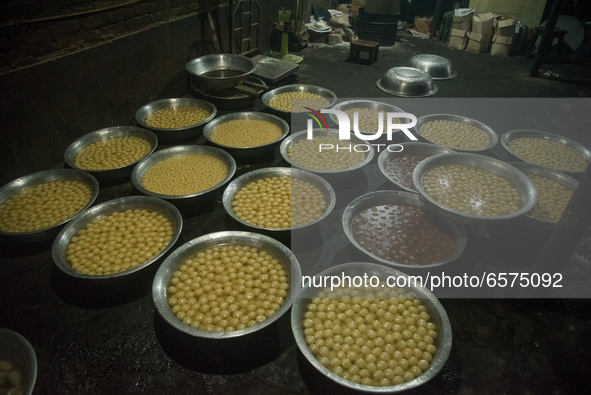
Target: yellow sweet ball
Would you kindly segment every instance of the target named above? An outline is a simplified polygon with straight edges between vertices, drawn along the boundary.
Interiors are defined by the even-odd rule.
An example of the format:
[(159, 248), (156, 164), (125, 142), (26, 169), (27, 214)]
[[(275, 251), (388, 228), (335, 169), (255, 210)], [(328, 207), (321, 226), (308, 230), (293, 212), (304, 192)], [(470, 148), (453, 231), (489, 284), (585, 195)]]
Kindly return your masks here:
[(72, 217), (82, 210), (90, 200), (92, 195), (91, 187), (81, 182), (75, 181), (49, 181), (26, 189), (8, 199), (0, 204), (0, 230), (12, 233), (20, 233), (38, 231), (61, 223)]
[(73, 269), (82, 274), (95, 275), (103, 275), (117, 273), (133, 268), (151, 259), (165, 249), (172, 239), (174, 231), (172, 222), (162, 214), (155, 211), (144, 209), (129, 209), (107, 215), (99, 216), (72, 237), (67, 247), (67, 259)]
[(106, 170), (119, 168), (128, 165), (137, 161), (149, 153), (152, 148), (150, 142), (140, 137), (128, 136), (119, 136), (91, 144), (81, 150), (76, 156), (74, 160), (74, 165), (81, 169), (90, 170)]
[(158, 162), (145, 171), (142, 178), (141, 183), (144, 188), (150, 191), (164, 195), (189, 195), (204, 191), (217, 185), (225, 179), (229, 171), (228, 167), (223, 160), (213, 156), (205, 154), (184, 154), (165, 159)]
[(535, 174), (527, 174), (534, 184), (538, 192), (538, 200), (533, 209), (526, 214), (526, 216), (543, 221), (557, 223), (560, 219), (572, 196), (573, 192), (557, 182), (543, 176)]
[(584, 172), (590, 162), (582, 153), (577, 150), (558, 141), (536, 137), (520, 137), (512, 140), (507, 144), (512, 152), (523, 160), (527, 162), (562, 171), (571, 172)]
[(317, 297), (311, 298), (304, 313), (302, 328), (305, 340), (311, 352), (318, 361), (335, 374), (351, 382), (368, 386), (379, 387), (393, 386), (415, 379), (428, 369), (437, 350), (435, 340), (438, 336), (437, 328), (421, 301), (402, 289), (385, 287), (385, 283), (375, 288), (350, 288), (344, 287), (321, 291)]
[(234, 196), (231, 204), (233, 212), (244, 221), (257, 226), (275, 229), (284, 229), (299, 226), (313, 221), (322, 215), (326, 209), (327, 204), (320, 190), (308, 182), (287, 176), (278, 176), (258, 179), (247, 184), (238, 190)]
[(205, 109), (196, 106), (188, 105), (180, 105), (159, 110), (148, 115), (144, 121), (146, 125), (159, 128), (181, 128), (197, 124), (208, 118), (211, 114), (211, 112)]
[(419, 134), (431, 142), (440, 145), (453, 149), (468, 151), (475, 151), (482, 150), (490, 145), (491, 139), (486, 132), (478, 128), (467, 123), (450, 120), (436, 120), (427, 122), (420, 127)]
[(167, 289), (167, 298), (169, 306), (178, 319), (187, 325), (200, 330), (218, 332), (230, 332), (247, 328), (257, 325), (275, 314), (283, 304), (288, 294), (290, 286), (288, 274), (279, 260), (269, 252), (257, 247), (237, 244), (228, 244), (205, 249), (194, 254), (181, 264), (178, 270), (174, 272)]
[(513, 187), (509, 181), (495, 174), (491, 171), (476, 166), (447, 164), (435, 167), (426, 172), (423, 178), (423, 186), (428, 195), (445, 206), (464, 213), (482, 216), (500, 216), (510, 214), (517, 211), (522, 207), (523, 201), (517, 189)]
[(275, 124), (267, 120), (249, 119), (239, 119), (222, 123), (213, 130), (210, 137), (211, 141), (226, 146), (244, 148), (262, 146), (273, 142), (277, 140), (282, 136), (283, 132), (281, 128)]
[(294, 91), (295, 92), (285, 92), (272, 97), (269, 101), (269, 106), (276, 109), (287, 112), (303, 112), (308, 111), (306, 107), (318, 110), (327, 107), (330, 103), (327, 99), (320, 95), (315, 93)]

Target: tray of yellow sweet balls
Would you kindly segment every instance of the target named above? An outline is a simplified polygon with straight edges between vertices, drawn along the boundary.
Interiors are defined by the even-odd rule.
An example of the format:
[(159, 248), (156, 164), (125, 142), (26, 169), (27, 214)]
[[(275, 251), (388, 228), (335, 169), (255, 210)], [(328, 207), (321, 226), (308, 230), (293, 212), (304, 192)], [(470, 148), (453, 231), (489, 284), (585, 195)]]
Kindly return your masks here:
[(290, 129), (288, 123), (275, 115), (261, 112), (236, 112), (219, 117), (208, 123), (204, 128), (203, 135), (207, 141), (231, 154), (234, 159), (244, 161), (253, 160), (260, 161), (274, 156), (276, 147), (288, 134)]
[(64, 161), (69, 167), (85, 171), (94, 176), (99, 182), (112, 183), (129, 181), (131, 173), (135, 164), (155, 150), (158, 145), (158, 139), (155, 134), (146, 129), (132, 126), (114, 126), (89, 133), (79, 138), (69, 145), (64, 154)]
[(34, 173), (18, 178), (0, 188), (0, 235), (6, 236), (26, 242), (48, 241), (55, 237), (62, 227), (93, 204), (99, 192), (99, 185), (96, 179), (84, 171), (72, 169), (52, 169)]
[(316, 85), (298, 84), (291, 84), (276, 88), (263, 94), (261, 98), (262, 101), (269, 111), (283, 117), (289, 117), (294, 113), (304, 113), (309, 111), (308, 108), (318, 110), (330, 107), (335, 104), (337, 98), (335, 93), (325, 88)]
[(95, 280), (132, 279), (133, 275), (157, 266), (167, 252), (172, 249), (182, 230), (183, 221), (179, 211), (171, 204), (161, 199), (145, 196), (128, 196), (107, 201), (89, 209), (69, 224), (57, 235), (52, 246), (53, 261), (62, 272), (71, 277), (87, 280)]
[(256, 231), (263, 231), (277, 234), (285, 233), (310, 226), (319, 222), (328, 216), (332, 211), (336, 202), (336, 197), (332, 186), (322, 178), (315, 174), (299, 169), (283, 167), (273, 167), (255, 170), (244, 174), (231, 182), (225, 190), (222, 199), (224, 208), (230, 217), (245, 226)]
[(215, 118), (218, 109), (211, 103), (204, 100), (192, 98), (168, 98), (154, 101), (147, 104), (138, 109), (135, 115), (136, 121), (142, 127), (150, 130), (155, 133), (161, 143), (170, 144), (176, 144), (194, 142), (201, 136), (205, 124)]
[(131, 177), (134, 187), (142, 194), (166, 200), (170, 202), (179, 208), (188, 208), (211, 199), (217, 191), (228, 183), (236, 171), (236, 164), (232, 156), (219, 148), (201, 145), (178, 145), (155, 152), (144, 159), (134, 169)]
[(436, 297), (427, 288), (415, 286), (407, 275), (390, 267), (366, 262), (351, 262), (334, 266), (317, 274), (313, 282), (302, 282), (302, 289), (291, 310), (291, 327), (299, 350), (303, 355), (305, 363), (312, 366), (325, 379), (337, 385), (333, 391), (352, 390), (365, 393), (392, 393), (415, 389), (435, 377), (445, 364), (451, 352), (452, 340), (452, 330), (446, 311)]

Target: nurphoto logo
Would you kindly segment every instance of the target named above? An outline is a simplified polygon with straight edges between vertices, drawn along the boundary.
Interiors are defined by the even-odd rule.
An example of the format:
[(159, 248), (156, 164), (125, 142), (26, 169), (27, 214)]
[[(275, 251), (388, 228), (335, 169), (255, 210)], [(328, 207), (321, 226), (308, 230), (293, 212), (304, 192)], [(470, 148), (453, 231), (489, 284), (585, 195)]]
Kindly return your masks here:
[[(339, 130), (339, 139), (344, 140), (350, 140), (351, 129), (357, 137), (363, 140), (375, 140), (382, 136), (384, 131), (384, 112), (378, 112), (379, 122), (379, 129), (372, 134), (367, 131), (363, 131), (363, 134), (359, 129), (358, 112), (354, 112), (353, 119), (353, 128), (351, 128), (350, 118), (346, 113), (340, 110), (332, 109), (321, 109), (320, 112), (306, 107), (306, 109), (314, 113), (309, 115), (318, 123), (321, 129), (323, 126), (328, 130), (327, 122), (321, 114), (333, 114), (337, 117)], [(386, 112), (386, 128), (387, 140), (391, 142), (393, 132), (400, 130), (412, 141), (418, 140), (409, 129), (417, 125), (417, 119), (413, 114), (401, 112)], [(309, 119), (307, 125), (308, 134), (307, 138), (312, 140), (313, 134), (313, 126), (312, 119)], [(410, 122), (404, 123), (399, 123), (404, 119), (410, 119)]]

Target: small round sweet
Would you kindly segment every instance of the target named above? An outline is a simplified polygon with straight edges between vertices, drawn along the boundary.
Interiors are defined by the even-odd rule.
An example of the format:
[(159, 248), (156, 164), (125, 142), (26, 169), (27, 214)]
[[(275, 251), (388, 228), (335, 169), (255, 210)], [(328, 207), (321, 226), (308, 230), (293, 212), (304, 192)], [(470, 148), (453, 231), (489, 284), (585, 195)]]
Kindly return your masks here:
[(558, 141), (536, 137), (521, 137), (511, 140), (507, 145), (513, 153), (527, 162), (562, 171), (571, 172), (584, 172), (587, 167), (589, 162), (582, 153), (577, 150)]
[(74, 270), (81, 274), (102, 275), (117, 273), (133, 268), (149, 260), (161, 252), (172, 241), (173, 231), (173, 226), (170, 220), (160, 213), (144, 209), (129, 209), (125, 211), (115, 212), (109, 215), (99, 216), (72, 237), (67, 247), (67, 259)]
[(489, 217), (507, 215), (519, 210), (523, 203), (519, 192), (513, 187), (509, 181), (488, 170), (479, 167), (468, 165), (445, 164), (431, 169), (425, 173), (422, 180), (425, 191), (435, 200), (447, 207), (468, 214)]
[(422, 161), (432, 155), (420, 154), (404, 154), (387, 160), (385, 168), (387, 176), (396, 183), (407, 189), (417, 191), (413, 181), (413, 172), (415, 167)]
[(0, 394), (15, 395), (24, 393), (24, 387), (21, 369), (12, 361), (6, 360), (0, 360)]
[(327, 204), (321, 191), (313, 185), (305, 181), (287, 176), (278, 176), (258, 179), (247, 184), (238, 190), (232, 199), (232, 210), (241, 220), (257, 226), (275, 229), (284, 229), (299, 226), (313, 221), (321, 216), (326, 209)]
[[(288, 156), (295, 162), (310, 169), (327, 170), (340, 170), (356, 166), (365, 160), (367, 152), (358, 152), (351, 148), (352, 144), (347, 145), (341, 140), (336, 137), (330, 136), (316, 136), (312, 139), (300, 139), (294, 143), (288, 150)], [(333, 147), (343, 147), (343, 149), (337, 149)]]
[(74, 159), (74, 163), (78, 168), (86, 170), (106, 170), (119, 168), (135, 162), (149, 153), (152, 148), (150, 142), (142, 138), (133, 136), (120, 136), (111, 138), (91, 144), (81, 150)]
[(264, 249), (246, 245), (230, 244), (212, 247), (196, 253), (181, 264), (178, 270), (174, 272), (167, 289), (167, 300), (172, 311), (180, 321), (189, 326), (203, 331), (230, 332), (255, 326), (275, 314), (283, 304), (289, 292), (289, 281), (288, 274), (279, 260)]
[[(357, 113), (358, 121), (357, 125), (360, 132), (367, 132), (374, 133), (378, 131), (381, 125), (386, 125), (387, 119), (387, 113), (386, 111), (373, 108), (350, 108), (343, 111), (349, 117), (351, 128), (353, 131), (355, 113)], [(399, 118), (394, 118), (392, 122), (399, 123)]]
[(428, 369), (437, 349), (434, 342), (438, 335), (436, 327), (420, 300), (398, 288), (389, 288), (382, 284), (375, 288), (348, 288), (344, 287), (321, 291), (317, 297), (311, 299), (307, 307), (302, 324), (306, 342), (314, 357), (328, 369), (342, 378), (362, 385), (378, 387), (392, 386), (413, 380)]
[(92, 194), (91, 188), (82, 182), (74, 181), (50, 181), (26, 189), (4, 201), (0, 206), (0, 230), (13, 233), (31, 232), (51, 227), (71, 218), (84, 208), (91, 198)]
[(456, 243), (453, 235), (447, 227), (440, 223), (433, 221), (432, 217), (423, 208), (405, 204), (383, 204), (369, 207), (357, 213), (351, 223), (351, 232), (354, 238), (361, 247), (373, 255), (389, 262), (415, 266), (426, 265), (442, 262), (453, 253)]
[(214, 156), (202, 154), (186, 154), (171, 157), (158, 162), (149, 168), (143, 175), (141, 182), (142, 186), (149, 191), (165, 195), (189, 195), (204, 191), (217, 185), (224, 180), (228, 173), (228, 168), (224, 161)]
[(268, 144), (278, 140), (283, 134), (282, 129), (277, 125), (267, 120), (249, 119), (239, 119), (222, 123), (213, 130), (210, 137), (211, 141), (225, 146), (245, 148), (259, 146)]
[(484, 149), (491, 144), (491, 138), (482, 130), (467, 123), (450, 120), (435, 120), (424, 123), (419, 130), (419, 134), (432, 143), (454, 149), (466, 151), (476, 151)]
[(165, 108), (154, 112), (148, 115), (144, 121), (146, 125), (159, 128), (181, 128), (197, 124), (208, 118), (211, 114), (211, 112), (205, 109), (196, 106), (188, 105), (182, 105)]
[(559, 221), (572, 196), (573, 192), (562, 185), (548, 178), (535, 174), (527, 174), (534, 184), (538, 192), (538, 199), (537, 203), (532, 210), (527, 213), (526, 216), (543, 221), (555, 223)]
[(269, 106), (276, 109), (287, 112), (303, 112), (308, 111), (305, 107), (311, 108), (317, 110), (327, 107), (331, 103), (325, 98), (318, 94), (307, 92), (301, 92), (298, 91), (294, 92), (285, 92), (272, 97), (269, 101)]

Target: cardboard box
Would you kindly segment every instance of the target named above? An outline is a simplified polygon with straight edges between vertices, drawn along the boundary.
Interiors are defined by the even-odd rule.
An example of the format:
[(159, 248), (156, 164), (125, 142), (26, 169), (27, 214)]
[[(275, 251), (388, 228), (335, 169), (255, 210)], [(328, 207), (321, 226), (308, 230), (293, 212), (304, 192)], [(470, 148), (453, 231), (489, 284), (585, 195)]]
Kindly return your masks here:
[(494, 35), (492, 39), (491, 50), (490, 48), (491, 55), (509, 56), (509, 55), (513, 39), (513, 37), (497, 35)]
[(353, 15), (357, 15), (359, 14), (359, 10), (360, 8), (364, 8), (366, 4), (366, 0), (352, 0), (351, 4), (350, 13)]
[(516, 21), (513, 17), (509, 16), (498, 16), (494, 19), (493, 26), (495, 35), (507, 37), (513, 37), (515, 34), (515, 27)]
[(449, 44), (448, 42), (448, 47), (462, 50), (465, 48), (468, 41), (467, 32), (463, 30), (459, 29), (456, 29), (452, 28), (450, 33)]
[(479, 34), (484, 35), (491, 35), (492, 37), (493, 31), (493, 23), (495, 15), (490, 12), (486, 13), (478, 14), (473, 15), (472, 26), (471, 32)]
[(473, 13), (468, 14), (460, 16), (455, 15), (453, 16), (452, 25), (452, 29), (461, 30), (466, 32), (471, 30)]
[(484, 35), (479, 33), (469, 32), (467, 33), (469, 40), (466, 48), (468, 51), (481, 53), (484, 52), (488, 52), (491, 41), (492, 35), (488, 34)]

